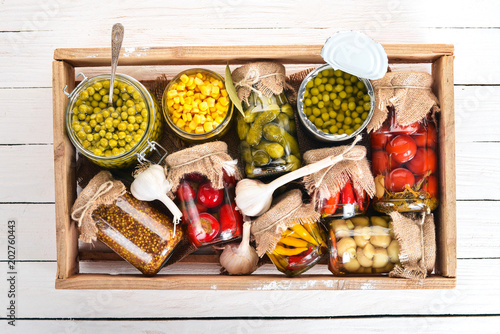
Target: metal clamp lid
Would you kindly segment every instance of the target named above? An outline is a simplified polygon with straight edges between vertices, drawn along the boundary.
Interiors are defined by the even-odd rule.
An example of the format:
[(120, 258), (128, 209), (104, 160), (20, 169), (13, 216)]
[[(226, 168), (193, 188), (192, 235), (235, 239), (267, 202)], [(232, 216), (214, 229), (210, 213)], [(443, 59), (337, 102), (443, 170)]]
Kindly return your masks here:
[[(167, 155), (168, 154), (167, 150), (162, 147), (161, 145), (154, 141), (151, 141), (147, 140), (147, 144), (145, 148), (140, 152), (136, 153), (137, 159), (137, 161), (141, 164), (149, 163), (154, 164), (161, 164)], [(147, 155), (152, 152), (156, 153), (160, 159), (156, 163), (146, 158)], [(161, 150), (162, 152), (159, 151)]]
[(77, 87), (75, 87), (71, 93), (68, 93), (66, 90), (68, 86), (69, 85), (65, 85), (65, 86), (63, 89), (63, 93), (69, 98), (71, 98), (75, 93), (78, 87), (83, 84), (88, 80), (88, 76), (87, 78), (82, 72), (79, 72), (75, 77), (75, 79), (82, 75), (83, 79)]

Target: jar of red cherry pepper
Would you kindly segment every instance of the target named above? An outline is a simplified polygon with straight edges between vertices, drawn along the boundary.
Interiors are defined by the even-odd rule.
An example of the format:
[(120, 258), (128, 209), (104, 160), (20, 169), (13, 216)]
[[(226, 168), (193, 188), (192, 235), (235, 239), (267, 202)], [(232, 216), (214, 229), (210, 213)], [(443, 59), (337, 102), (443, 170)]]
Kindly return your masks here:
[(437, 98), (432, 92), (432, 77), (426, 73), (400, 72), (390, 72), (382, 79), (373, 82), (377, 103), (374, 115), (367, 128), (371, 135), (372, 171), (375, 178), (376, 190), (376, 195), (373, 201), (374, 208), (380, 212), (392, 212), (433, 211), (438, 205), (438, 155), (437, 146), (438, 142), (437, 129), (434, 112), (439, 111)]
[(211, 142), (179, 151), (168, 156), (166, 162), (168, 170), (167, 179), (172, 185), (172, 195), (176, 196), (183, 214), (182, 221), (188, 239), (194, 246), (199, 247), (227, 242), (241, 237), (243, 220), (234, 202), (236, 181), (240, 179), (240, 175), (235, 163), (227, 153), (227, 144), (223, 142)]
[(349, 150), (349, 154), (359, 157), (355, 160), (345, 159), (330, 167), (321, 170), (317, 172), (304, 177), (304, 182), (309, 195), (313, 198), (316, 208), (323, 218), (330, 217), (335, 217), (347, 219), (354, 216), (363, 214), (366, 210), (369, 204), (370, 198), (375, 194), (375, 184), (370, 172), (369, 164), (366, 158), (366, 147), (359, 145), (353, 146), (342, 146), (318, 149), (307, 151), (304, 155), (304, 161), (308, 164), (314, 163), (330, 156), (339, 156)]

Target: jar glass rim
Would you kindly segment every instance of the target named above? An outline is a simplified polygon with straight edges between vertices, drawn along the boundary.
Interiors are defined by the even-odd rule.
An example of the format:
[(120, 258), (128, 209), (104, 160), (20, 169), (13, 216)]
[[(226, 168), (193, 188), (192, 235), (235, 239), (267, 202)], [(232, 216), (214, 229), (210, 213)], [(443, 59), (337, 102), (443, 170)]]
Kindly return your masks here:
[(78, 148), (83, 154), (91, 159), (99, 160), (105, 162), (114, 161), (119, 162), (129, 158), (133, 155), (136, 148), (143, 146), (147, 139), (147, 133), (153, 125), (155, 113), (157, 111), (151, 95), (142, 83), (130, 76), (123, 74), (116, 73), (115, 81), (120, 80), (132, 85), (137, 89), (145, 102), (148, 113), (148, 119), (147, 128), (144, 134), (136, 145), (129, 150), (121, 154), (107, 157), (105, 156), (99, 156), (85, 149), (77, 139), (73, 131), (72, 130), (70, 118), (73, 107), (77, 100), (80, 92), (87, 88), (92, 84), (100, 81), (110, 79), (110, 74), (101, 74), (84, 80), (71, 92), (70, 100), (68, 103), (66, 113), (66, 125), (67, 131), (74, 146)]
[(210, 131), (199, 134), (186, 132), (175, 125), (168, 112), (168, 108), (167, 103), (168, 100), (167, 93), (172, 84), (178, 81), (183, 74), (189, 75), (195, 73), (201, 72), (205, 72), (211, 75), (222, 82), (224, 86), (224, 89), (226, 89), (225, 79), (219, 74), (214, 71), (202, 68), (192, 68), (183, 71), (179, 73), (169, 82), (164, 91), (162, 98), (162, 107), (164, 116), (171, 128), (180, 135), (188, 138), (192, 140), (205, 140), (209, 137), (213, 135), (214, 136), (224, 130), (228, 125), (229, 121), (232, 117), (234, 106), (228, 95), (229, 104), (228, 109), (226, 115), (221, 123), (217, 127)]

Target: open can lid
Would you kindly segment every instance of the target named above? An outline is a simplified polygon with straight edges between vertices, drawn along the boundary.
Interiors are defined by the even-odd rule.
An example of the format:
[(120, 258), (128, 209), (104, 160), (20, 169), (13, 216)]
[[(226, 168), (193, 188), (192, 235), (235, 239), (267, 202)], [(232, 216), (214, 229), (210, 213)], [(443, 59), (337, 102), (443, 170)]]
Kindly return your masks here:
[(388, 66), (388, 58), (386, 53), (381, 44), (376, 42), (365, 34), (357, 31), (345, 31), (343, 32), (338, 32), (331, 36), (325, 43), (321, 51), (322, 58), (335, 69), (339, 69), (347, 73), (371, 80), (380, 79), (386, 74)]

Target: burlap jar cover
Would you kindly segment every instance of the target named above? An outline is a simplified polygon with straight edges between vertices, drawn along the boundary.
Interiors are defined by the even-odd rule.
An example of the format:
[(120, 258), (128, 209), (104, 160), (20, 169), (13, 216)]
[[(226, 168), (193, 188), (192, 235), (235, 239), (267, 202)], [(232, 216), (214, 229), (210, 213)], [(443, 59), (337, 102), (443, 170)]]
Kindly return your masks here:
[(226, 142), (217, 141), (198, 145), (174, 153), (166, 157), (165, 161), (166, 163), (165, 169), (166, 169), (167, 180), (172, 186), (169, 196), (173, 198), (181, 181), (187, 174), (194, 173), (198, 173), (204, 175), (212, 183), (212, 187), (216, 189), (220, 189), (224, 188), (223, 179), (223, 171), (232, 176), (237, 180), (241, 179), (241, 174), (239, 170), (236, 166), (237, 162), (231, 158), (227, 151), (227, 146)]
[(367, 127), (369, 133), (379, 129), (387, 118), (391, 108), (395, 111), (396, 119), (397, 123), (404, 126), (420, 121), (425, 118), (430, 111), (435, 112), (439, 112), (438, 100), (432, 91), (432, 84), (433, 80), (430, 74), (422, 72), (389, 72), (381, 79), (372, 81), (376, 103), (373, 115)]
[(92, 216), (92, 213), (101, 205), (111, 205), (121, 196), (126, 193), (126, 189), (122, 182), (113, 179), (112, 174), (108, 171), (105, 170), (100, 172), (94, 177), (90, 181), (86, 187), (82, 191), (73, 205), (71, 212), (71, 218), (77, 223), (80, 234), (79, 238), (84, 242), (89, 243), (95, 241), (97, 238), (98, 229)]
[(397, 212), (393, 212), (389, 214), (392, 219), (393, 229), (394, 235), (400, 246), (400, 250), (399, 254), (400, 264), (396, 264), (394, 268), (389, 274), (390, 277), (396, 277), (414, 279), (423, 279), (433, 271), (436, 259), (436, 247), (434, 218), (432, 214), (408, 214), (404, 215)]
[(260, 95), (262, 94), (268, 97), (281, 94), (285, 88), (291, 88), (286, 81), (286, 72), (285, 68), (282, 64), (271, 62), (255, 62), (247, 64), (236, 69), (232, 72), (232, 76), (239, 99), (248, 103), (248, 98), (253, 91)]
[(331, 167), (325, 168), (317, 172), (304, 177), (305, 188), (309, 194), (313, 196), (313, 201), (316, 207), (326, 199), (341, 191), (345, 184), (351, 180), (354, 188), (359, 194), (363, 194), (363, 189), (372, 198), (375, 194), (375, 185), (369, 164), (366, 158), (366, 147), (357, 145), (355, 146), (342, 146), (311, 150), (306, 152), (303, 157), (306, 164), (311, 164), (330, 156), (335, 156), (344, 155), (348, 152), (348, 159), (344, 159)]
[(302, 191), (295, 189), (284, 194), (274, 200), (271, 208), (265, 213), (254, 221), (252, 224), (251, 232), (255, 239), (257, 246), (257, 254), (261, 257), (267, 252), (272, 252), (286, 229), (299, 223), (303, 220), (312, 220), (316, 221), (320, 218), (320, 214), (315, 211), (313, 204), (304, 204), (302, 200)]

